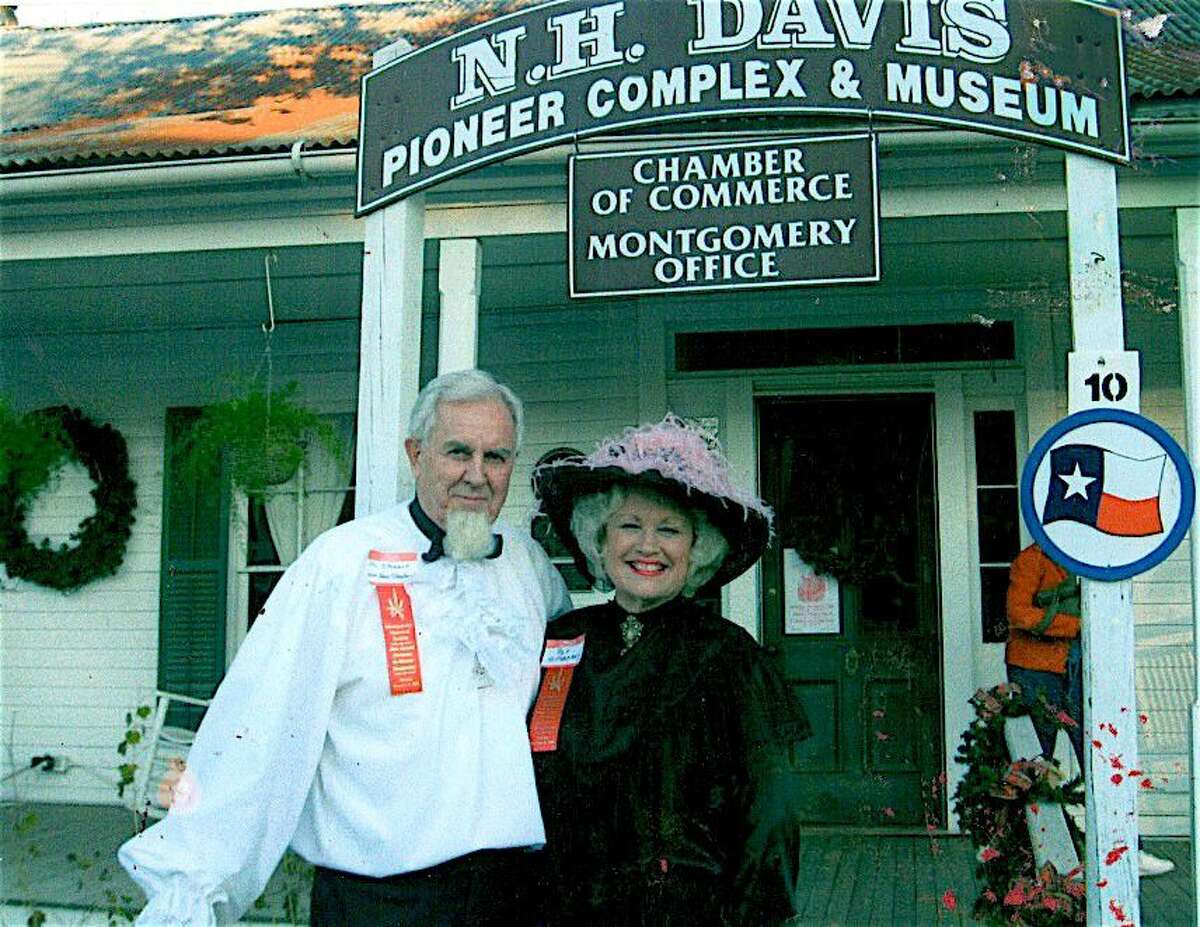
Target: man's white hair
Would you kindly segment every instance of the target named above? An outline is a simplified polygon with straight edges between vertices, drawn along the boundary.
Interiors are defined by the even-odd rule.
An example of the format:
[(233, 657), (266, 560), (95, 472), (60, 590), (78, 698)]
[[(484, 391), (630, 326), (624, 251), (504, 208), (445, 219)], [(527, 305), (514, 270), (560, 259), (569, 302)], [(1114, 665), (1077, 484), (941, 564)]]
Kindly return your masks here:
[(519, 450), (523, 440), (524, 414), (522, 402), (509, 387), (499, 382), (488, 372), (476, 368), (447, 373), (433, 379), (420, 391), (410, 416), (407, 437), (415, 439), (423, 444), (427, 442), (437, 423), (439, 402), (471, 402), (492, 399), (502, 403), (509, 411), (513, 421), (515, 436), (514, 452)]
[(647, 486), (617, 484), (605, 491), (582, 496), (575, 502), (571, 517), (571, 531), (583, 554), (594, 580), (594, 587), (601, 591), (611, 591), (614, 587), (604, 568), (603, 550), (606, 537), (606, 522), (631, 494), (636, 493), (650, 497), (680, 512), (692, 525), (694, 536), (688, 572), (681, 593), (690, 598), (711, 579), (723, 562), (729, 550), (729, 545), (721, 531), (714, 526), (701, 507), (687, 504)]

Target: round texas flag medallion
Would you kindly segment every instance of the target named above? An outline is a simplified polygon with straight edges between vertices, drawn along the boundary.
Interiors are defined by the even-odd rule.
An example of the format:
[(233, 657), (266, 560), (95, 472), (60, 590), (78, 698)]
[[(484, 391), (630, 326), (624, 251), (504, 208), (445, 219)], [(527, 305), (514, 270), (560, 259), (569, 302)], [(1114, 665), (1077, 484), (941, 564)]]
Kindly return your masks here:
[(1141, 416), (1120, 409), (1082, 411), (1057, 423), (1038, 441), (1026, 461), (1021, 480), (1021, 509), (1031, 534), (1049, 556), (1066, 568), (1093, 579), (1116, 581), (1141, 573), (1165, 559), (1184, 538), (1192, 517), (1195, 496), (1193, 476), (1184, 452), (1160, 426)]

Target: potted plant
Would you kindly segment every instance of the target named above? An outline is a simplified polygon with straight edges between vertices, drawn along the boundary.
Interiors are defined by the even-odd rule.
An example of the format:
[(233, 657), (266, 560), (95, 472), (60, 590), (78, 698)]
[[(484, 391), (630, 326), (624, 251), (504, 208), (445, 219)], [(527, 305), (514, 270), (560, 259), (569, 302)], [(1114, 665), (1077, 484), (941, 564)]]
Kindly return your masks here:
[(330, 424), (296, 399), (297, 383), (292, 382), (273, 390), (252, 384), (242, 395), (204, 407), (184, 440), (184, 466), (194, 474), (212, 474), (225, 464), (227, 477), (234, 486), (246, 493), (260, 492), (267, 487), (285, 482), (294, 476), (313, 441), (320, 441), (334, 456), (344, 455), (344, 448)]

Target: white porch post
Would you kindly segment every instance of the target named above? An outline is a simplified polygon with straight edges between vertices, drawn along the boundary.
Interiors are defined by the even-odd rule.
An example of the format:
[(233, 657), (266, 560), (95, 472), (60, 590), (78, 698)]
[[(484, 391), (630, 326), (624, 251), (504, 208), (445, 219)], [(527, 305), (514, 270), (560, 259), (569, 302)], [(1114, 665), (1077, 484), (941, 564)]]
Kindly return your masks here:
[(478, 319), (481, 274), (481, 245), (479, 239), (446, 239), (441, 242), (438, 279), (441, 297), (440, 310), (438, 374), (473, 368), (477, 365)]
[[(1118, 756), (1126, 769), (1137, 768), (1137, 714), (1135, 702), (1134, 631), (1131, 581), (1109, 582), (1082, 580), (1082, 623), (1084, 720), (1087, 850), (1086, 869), (1089, 924), (1140, 923), (1137, 853), (1137, 790), (1126, 781), (1114, 785), (1109, 757)], [(1074, 350), (1124, 350), (1115, 166), (1087, 156), (1067, 154), (1068, 245), (1073, 341)], [(1124, 846), (1127, 850), (1110, 866), (1106, 861), (1109, 852)], [(1090, 748), (1092, 740), (1103, 742), (1103, 750)], [(1117, 910), (1124, 912), (1124, 920), (1117, 920)]]
[[(403, 432), (418, 391), (421, 335), (421, 297), (425, 204), (423, 195), (415, 195), (371, 213), (365, 218), (359, 384), (355, 514), (357, 518), (386, 509), (407, 494), (410, 478), (403, 451)], [(375, 52), (373, 66), (384, 65), (411, 47), (402, 39)]]
[[(1186, 429), (1186, 445), (1188, 457), (1193, 463), (1200, 461), (1200, 208), (1176, 209), (1176, 258), (1179, 278), (1182, 370)], [(1193, 858), (1200, 839), (1200, 797), (1197, 793), (1200, 774), (1200, 545), (1193, 530), (1189, 542), (1192, 592), (1193, 699), (1191, 713), (1191, 831)], [(1192, 872), (1196, 923), (1200, 921), (1200, 867), (1193, 863)]]

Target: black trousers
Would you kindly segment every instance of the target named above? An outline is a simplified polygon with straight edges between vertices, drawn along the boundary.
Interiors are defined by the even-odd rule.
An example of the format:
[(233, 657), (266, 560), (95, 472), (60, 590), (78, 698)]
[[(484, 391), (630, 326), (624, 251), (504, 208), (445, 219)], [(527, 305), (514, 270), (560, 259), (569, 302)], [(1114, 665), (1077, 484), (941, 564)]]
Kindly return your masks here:
[(489, 927), (504, 927), (537, 924), (531, 891), (537, 854), (516, 849), (479, 851), (430, 868), (383, 878), (375, 878), (316, 867), (311, 897), (310, 920), (312, 927)]

